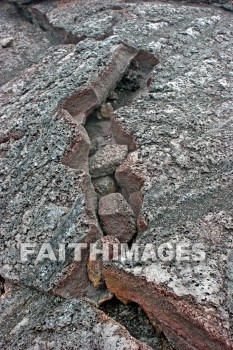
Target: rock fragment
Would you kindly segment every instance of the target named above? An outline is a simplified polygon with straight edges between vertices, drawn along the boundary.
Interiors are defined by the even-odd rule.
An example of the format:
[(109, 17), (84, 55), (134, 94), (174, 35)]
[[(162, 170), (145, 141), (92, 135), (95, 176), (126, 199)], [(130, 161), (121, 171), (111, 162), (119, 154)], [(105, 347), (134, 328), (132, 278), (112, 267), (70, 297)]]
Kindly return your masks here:
[(12, 46), (14, 41), (14, 38), (10, 37), (6, 38), (5, 38), (0, 41), (0, 43), (3, 48), (6, 48)]
[(101, 178), (95, 179), (93, 180), (93, 184), (98, 197), (100, 197), (108, 195), (108, 194), (116, 192), (116, 186), (114, 181), (110, 176), (106, 176)]
[(113, 108), (111, 104), (111, 103), (108, 102), (108, 103), (102, 105), (100, 109), (101, 116), (106, 119), (110, 119), (111, 116), (113, 112)]
[(124, 198), (120, 193), (113, 193), (115, 194), (110, 194), (101, 198), (99, 202), (99, 208), (98, 213), (103, 226), (103, 229), (106, 234), (114, 236), (118, 238), (120, 242), (126, 243), (130, 241), (136, 232), (136, 228), (134, 216), (133, 212), (131, 208)]
[(131, 194), (140, 190), (145, 181), (147, 176), (146, 171), (145, 164), (143, 164), (142, 159), (141, 160), (137, 151), (134, 152), (130, 153), (128, 156), (121, 165), (117, 168), (116, 173), (116, 178), (120, 186), (123, 190), (124, 194), (128, 201), (128, 199)]
[(43, 294), (35, 290), (26, 287), (9, 285), (7, 293), (0, 300), (1, 319), (0, 322), (0, 346), (2, 350), (39, 349), (61, 349), (65, 350), (74, 349), (84, 350), (103, 349), (121, 350), (125, 349), (140, 350), (152, 350), (152, 348), (132, 337), (126, 329), (96, 308), (83, 300), (77, 299), (64, 299), (54, 296)]
[[(89, 258), (87, 266), (88, 270), (88, 275), (89, 279), (93, 284), (95, 288), (100, 288), (105, 286), (104, 277), (102, 273), (103, 267), (103, 261), (109, 261), (114, 259), (118, 259), (120, 252), (120, 241), (116, 237), (108, 235), (100, 238), (95, 244), (95, 246)], [(97, 254), (98, 250), (102, 252), (101, 254)]]
[(94, 155), (90, 157), (89, 165), (91, 177), (96, 178), (113, 174), (118, 166), (123, 162), (127, 155), (128, 151), (128, 147), (125, 145), (106, 145), (106, 146), (98, 150)]
[(108, 97), (109, 100), (117, 100), (119, 98), (117, 93), (115, 91), (111, 91)]

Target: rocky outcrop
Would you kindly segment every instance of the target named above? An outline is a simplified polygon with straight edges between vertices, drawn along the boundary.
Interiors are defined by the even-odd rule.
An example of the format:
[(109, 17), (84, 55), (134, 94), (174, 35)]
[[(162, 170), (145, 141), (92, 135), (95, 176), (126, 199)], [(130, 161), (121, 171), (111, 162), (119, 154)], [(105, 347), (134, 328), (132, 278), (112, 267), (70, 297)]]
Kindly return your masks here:
[[(70, 348), (75, 342), (78, 348), (93, 349), (116, 348), (142, 349), (147, 347), (130, 337), (126, 331), (84, 301), (98, 305), (114, 295), (125, 303), (134, 302), (143, 308), (154, 326), (169, 339), (177, 349), (209, 350), (232, 349), (232, 298), (233, 294), (232, 251), (232, 154), (233, 150), (232, 107), (232, 14), (215, 6), (199, 6), (190, 4), (124, 1), (118, 3), (106, 0), (99, 2), (64, 1), (42, 2), (19, 7), (22, 14), (49, 35), (48, 46), (52, 45), (38, 62), (16, 77), (1, 87), (1, 132), (0, 139), (2, 187), (1, 228), (1, 297), (3, 316), (1, 349), (29, 348), (32, 341), (35, 348)], [(106, 262), (98, 260), (92, 264), (88, 249), (84, 250), (81, 261), (74, 261), (74, 250), (68, 250), (65, 255), (59, 244), (70, 244), (103, 242), (103, 231), (107, 232), (106, 240), (129, 242), (129, 259)], [(40, 247), (44, 242), (53, 248), (52, 259), (36, 259)], [(29, 250), (24, 261), (20, 256), (21, 243), (28, 243)], [(1, 52), (13, 51), (18, 39), (16, 35), (12, 47), (2, 48)], [(105, 179), (109, 179), (106, 192), (117, 191), (111, 194), (105, 192)], [(134, 256), (138, 246), (139, 258)], [(12, 281), (20, 285), (12, 288)], [(26, 21), (25, 28), (33, 25)], [(42, 39), (44, 34), (38, 29)]]
[(1, 338), (0, 343), (2, 350), (34, 349), (56, 349), (54, 348), (87, 350), (102, 349), (106, 348), (116, 350), (124, 349), (143, 350), (151, 350), (152, 348), (138, 341), (129, 334), (126, 329), (108, 317), (101, 311), (81, 300), (73, 299), (66, 300), (56, 297), (43, 294), (25, 287), (21, 288), (9, 285), (7, 291), (0, 301), (1, 318), (0, 327)]
[[(47, 291), (53, 290), (56, 294), (78, 296), (92, 293), (85, 270), (87, 258), (78, 263), (58, 262), (55, 267), (53, 262), (37, 262), (35, 267), (30, 258), (25, 262), (20, 261), (20, 244), (25, 242), (37, 245), (34, 256), (34, 262), (40, 244), (44, 242), (51, 243), (56, 251), (59, 244), (68, 240), (72, 243), (93, 242), (102, 235), (95, 212), (94, 190), (90, 178), (88, 166), (88, 156), (90, 148), (90, 140), (84, 128), (76, 120), (76, 116), (81, 112), (87, 115), (105, 99), (110, 89), (114, 87), (123, 74), (137, 50), (107, 38), (105, 42), (86, 41), (75, 47), (72, 45), (55, 47), (39, 64), (33, 66), (21, 77), (3, 86), (1, 92), (1, 118), (2, 136), (1, 151), (2, 173), (4, 177), (2, 197), (3, 201), (2, 214), (3, 219), (1, 240), (9, 242), (7, 246), (2, 246), (2, 257), (1, 270), (4, 276)], [(79, 104), (84, 93), (87, 97), (88, 104)], [(96, 70), (98, 60), (103, 60), (103, 66)], [(118, 146), (124, 150), (126, 156), (127, 146)]]

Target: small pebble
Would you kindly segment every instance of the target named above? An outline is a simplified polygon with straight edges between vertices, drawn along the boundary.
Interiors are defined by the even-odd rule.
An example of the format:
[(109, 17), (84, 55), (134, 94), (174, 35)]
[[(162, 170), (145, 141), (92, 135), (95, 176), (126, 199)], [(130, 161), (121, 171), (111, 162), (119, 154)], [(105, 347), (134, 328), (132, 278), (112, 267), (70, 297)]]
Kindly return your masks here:
[(14, 39), (11, 37), (7, 38), (5, 38), (0, 41), (1, 46), (4, 48), (11, 47), (13, 45)]

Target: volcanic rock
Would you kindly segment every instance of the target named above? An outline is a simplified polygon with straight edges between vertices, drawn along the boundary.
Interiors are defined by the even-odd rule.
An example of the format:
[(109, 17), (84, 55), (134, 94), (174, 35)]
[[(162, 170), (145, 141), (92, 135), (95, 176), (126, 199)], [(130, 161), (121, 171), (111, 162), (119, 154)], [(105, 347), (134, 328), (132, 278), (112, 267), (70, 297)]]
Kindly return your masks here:
[(124, 198), (120, 193), (115, 193), (102, 197), (99, 201), (99, 206), (98, 213), (103, 226), (103, 231), (107, 234), (118, 238), (120, 242), (129, 242), (132, 238), (136, 232), (136, 228), (134, 216), (133, 212), (129, 205)]
[(112, 175), (115, 171), (117, 167), (118, 166), (123, 162), (126, 157), (128, 153), (128, 147), (125, 145), (106, 145), (106, 146), (96, 151), (96, 153), (90, 157), (89, 163), (90, 173), (93, 178), (96, 178), (108, 175)]

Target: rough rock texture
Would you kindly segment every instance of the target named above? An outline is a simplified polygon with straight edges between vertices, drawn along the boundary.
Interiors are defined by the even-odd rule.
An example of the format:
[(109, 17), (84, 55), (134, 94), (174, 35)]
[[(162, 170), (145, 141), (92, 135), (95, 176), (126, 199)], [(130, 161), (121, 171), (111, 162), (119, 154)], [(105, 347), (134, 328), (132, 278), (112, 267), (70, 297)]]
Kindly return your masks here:
[(112, 105), (108, 102), (108, 103), (102, 105), (100, 109), (100, 113), (103, 118), (110, 119), (111, 115), (112, 115), (113, 109)]
[(91, 176), (94, 178), (102, 177), (108, 175), (112, 175), (115, 171), (118, 166), (123, 162), (126, 157), (128, 153), (128, 147), (125, 145), (106, 145), (106, 146), (96, 151), (96, 153), (90, 157), (89, 163), (90, 171)]
[(3, 49), (0, 45), (0, 86), (7, 82), (16, 76), (25, 68), (36, 62), (44, 55), (46, 50), (51, 44), (43, 30), (36, 25), (33, 25), (29, 23), (18, 14), (14, 7), (9, 4), (0, 1), (0, 41), (7, 38), (12, 37), (14, 40), (12, 45)]
[[(103, 260), (111, 260), (120, 254), (120, 241), (115, 237), (111, 235), (107, 235), (102, 237), (94, 243), (95, 248), (90, 255), (87, 265), (88, 275), (89, 279), (93, 284), (95, 288), (101, 288), (106, 287), (103, 274)], [(110, 300), (113, 296), (112, 293), (109, 298), (106, 298), (106, 300)]]
[(120, 242), (126, 243), (130, 241), (136, 232), (136, 228), (134, 215), (132, 210), (124, 198), (120, 193), (114, 193), (100, 198), (99, 202), (98, 213), (102, 224), (103, 230), (106, 234), (118, 238)]
[[(233, 26), (232, 13), (218, 8), (219, 4), (212, 6), (179, 2), (102, 1), (44, 1), (24, 7), (22, 11), (34, 24), (40, 26), (59, 42), (80, 44), (59, 45), (48, 50), (39, 63), (33, 65), (14, 80), (2, 86), (0, 99), (1, 127), (2, 224), (1, 229), (1, 277), (41, 290), (61, 295), (67, 298), (85, 296), (96, 301), (103, 300), (102, 290), (95, 289), (88, 280), (87, 271), (88, 251), (80, 263), (73, 263), (71, 252), (65, 262), (52, 262), (34, 263), (33, 256), (24, 264), (19, 257), (19, 242), (41, 243), (45, 241), (55, 245), (64, 242), (95, 242), (102, 234), (96, 215), (95, 196), (89, 173), (88, 154), (92, 147), (95, 156), (102, 148), (108, 146), (102, 136), (98, 142), (95, 134), (92, 140), (88, 127), (88, 116), (101, 106), (116, 87), (120, 102), (113, 103), (115, 111), (111, 119), (111, 130), (116, 144), (127, 145), (129, 152), (133, 152), (117, 170), (117, 176), (123, 193), (137, 216), (138, 234), (136, 241), (143, 248), (147, 242), (151, 245), (150, 260), (108, 263), (98, 272), (110, 291), (124, 302), (134, 301), (144, 309), (153, 324), (164, 332), (177, 349), (208, 350), (232, 349), (233, 281), (232, 199), (233, 131), (232, 122), (233, 62)], [(5, 340), (0, 348), (16, 348), (22, 342), (22, 348), (58, 348), (53, 344), (42, 345), (42, 341), (63, 341), (59, 331), (69, 334), (60, 347), (70, 349), (69, 337), (85, 348), (111, 349), (106, 337), (99, 337), (105, 334), (104, 321), (97, 328), (91, 327), (91, 334), (86, 332), (90, 320), (81, 314), (78, 324), (84, 326), (84, 332), (78, 333), (72, 323), (78, 312), (64, 322), (49, 316), (45, 329), (42, 323), (29, 329), (25, 314), (11, 327), (17, 313), (9, 306), (9, 322), (3, 321)], [(39, 302), (48, 313), (51, 308), (49, 298), (58, 303), (83, 305), (83, 301), (63, 300), (43, 294)], [(24, 294), (21, 305), (17, 300), (16, 311), (27, 312), (26, 299), (39, 293), (21, 286), (18, 292)], [(128, 70), (130, 62), (136, 67), (143, 61), (148, 63), (140, 74), (146, 77), (156, 63), (160, 61), (143, 85), (140, 76)], [(192, 256), (182, 261), (176, 246), (185, 242)], [(18, 37), (8, 30), (4, 37), (14, 36), (14, 45), (1, 50), (1, 54), (14, 53)], [(201, 263), (193, 243), (203, 243), (206, 257)], [(158, 247), (165, 243), (172, 260), (158, 257)], [(135, 348), (129, 343), (125, 344), (120, 335), (121, 348)], [(118, 146), (114, 145), (111, 160), (115, 157)], [(11, 72), (13, 78), (24, 66)], [(230, 9), (231, 1), (221, 6)], [(25, 31), (33, 25), (25, 22)], [(35, 323), (41, 320), (37, 310)], [(22, 338), (16, 333), (23, 327)], [(82, 125), (87, 120), (87, 134)], [(92, 146), (93, 140), (98, 143), (96, 149)], [(12, 77), (7, 73), (4, 83)], [(39, 343), (31, 346), (32, 338)], [(3, 21), (8, 18), (4, 9)], [(118, 165), (127, 157), (127, 151)], [(7, 292), (1, 298), (7, 300)]]
[(125, 197), (128, 201), (129, 198), (132, 193), (140, 191), (143, 185), (147, 178), (147, 171), (146, 166), (144, 166), (142, 159), (137, 151), (130, 153), (126, 160), (117, 168), (115, 176), (117, 181), (122, 189)]
[(1, 319), (0, 324), (0, 345), (2, 350), (37, 349), (43, 350), (48, 349), (54, 349), (97, 350), (105, 349), (118, 350), (128, 349), (137, 350), (151, 350), (152, 348), (138, 341), (131, 336), (124, 327), (121, 326), (96, 308), (83, 301), (75, 299), (66, 300), (56, 297), (44, 295), (34, 290), (27, 288), (19, 288), (15, 286), (8, 286), (8, 290), (0, 300)]
[(157, 331), (144, 312), (137, 303), (131, 303), (126, 305), (121, 302), (116, 298), (113, 299), (104, 304), (99, 307), (104, 312), (122, 325), (125, 326), (132, 336), (133, 336), (137, 339), (150, 345), (153, 349), (170, 350), (174, 350), (174, 348), (168, 341), (165, 336), (161, 333), (159, 329)]
[[(84, 128), (74, 120), (77, 110), (88, 111), (101, 103), (106, 97), (108, 92), (121, 76), (127, 67), (136, 50), (118, 43), (113, 37), (102, 42), (86, 41), (75, 47), (72, 45), (58, 46), (50, 51), (39, 64), (33, 66), (17, 79), (3, 86), (1, 90), (1, 146), (2, 204), (1, 215), (4, 220), (1, 226), (1, 271), (4, 277), (18, 280), (45, 290), (52, 290), (58, 294), (75, 296), (87, 293), (88, 285), (84, 259), (79, 263), (72, 263), (72, 258), (63, 262), (42, 261), (34, 265), (30, 258), (27, 262), (20, 262), (20, 244), (26, 242), (39, 245), (49, 241), (57, 251), (59, 243), (93, 242), (102, 234), (95, 215), (94, 192), (87, 167), (90, 142)], [(80, 105), (80, 97), (83, 93), (90, 97), (88, 105)], [(127, 153), (127, 146), (120, 146), (120, 159), (115, 165), (119, 165), (121, 160)], [(37, 245), (35, 252), (34, 261), (39, 249)], [(63, 110), (61, 106), (69, 110), (73, 117), (68, 112)], [(103, 63), (97, 68), (100, 61)]]
[(93, 185), (97, 194), (98, 197), (100, 198), (100, 197), (108, 195), (108, 194), (116, 192), (116, 186), (114, 180), (109, 176), (105, 176), (107, 177), (104, 177), (96, 179), (93, 180)]
[[(123, 127), (141, 145), (140, 150), (150, 180), (144, 183), (143, 191), (142, 214), (148, 219), (148, 228), (137, 242), (141, 244), (152, 243), (156, 250), (161, 243), (169, 242), (175, 246), (176, 242), (186, 242), (191, 247), (194, 242), (203, 242), (207, 253), (207, 259), (202, 263), (192, 261), (180, 262), (173, 259), (172, 263), (158, 260), (131, 267), (127, 266), (107, 267), (105, 272), (107, 287), (124, 301), (133, 300), (142, 306), (153, 322), (161, 323), (166, 335), (177, 342), (180, 348), (209, 349), (232, 349), (232, 267), (230, 263), (232, 254), (232, 169), (232, 63), (232, 15), (212, 10), (186, 7), (178, 8), (171, 6), (145, 4), (137, 7), (137, 13), (142, 19), (129, 21), (127, 26), (119, 25), (115, 32), (131, 39), (136, 36), (138, 45), (160, 51), (160, 63), (155, 69), (150, 82), (149, 91), (129, 106), (120, 109), (115, 112), (115, 118)], [(229, 24), (225, 28), (225, 20)]]

